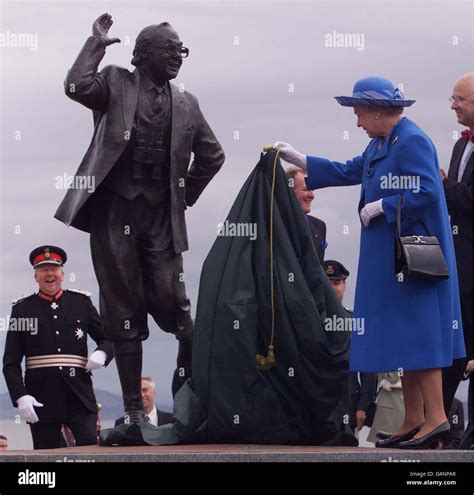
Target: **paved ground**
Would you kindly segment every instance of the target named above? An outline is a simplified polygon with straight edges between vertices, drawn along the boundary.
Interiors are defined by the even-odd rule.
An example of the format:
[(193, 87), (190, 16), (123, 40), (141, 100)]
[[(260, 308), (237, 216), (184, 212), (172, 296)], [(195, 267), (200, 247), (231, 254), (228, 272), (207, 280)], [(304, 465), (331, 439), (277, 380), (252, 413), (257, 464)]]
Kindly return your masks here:
[(130, 447), (81, 447), (34, 451), (30, 450), (21, 450), (0, 452), (0, 462), (144, 462), (271, 462), (458, 462), (474, 462), (474, 451), (442, 450), (407, 451), (395, 449), (381, 449), (357, 447), (328, 447), (249, 445), (184, 445), (180, 446)]

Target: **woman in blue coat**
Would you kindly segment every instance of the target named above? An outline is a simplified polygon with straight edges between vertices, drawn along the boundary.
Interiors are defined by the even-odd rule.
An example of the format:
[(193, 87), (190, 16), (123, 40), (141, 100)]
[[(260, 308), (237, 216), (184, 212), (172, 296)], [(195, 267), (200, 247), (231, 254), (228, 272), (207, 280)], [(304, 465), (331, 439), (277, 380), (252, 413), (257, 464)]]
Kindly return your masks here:
[[(443, 406), (441, 368), (451, 366), (453, 360), (465, 356), (455, 256), (445, 197), (440, 179), (436, 149), (430, 139), (414, 122), (401, 116), (404, 107), (412, 105), (415, 100), (405, 100), (401, 91), (385, 78), (369, 77), (356, 82), (352, 97), (335, 97), (341, 105), (354, 108), (358, 127), (362, 127), (372, 139), (362, 155), (343, 163), (301, 154), (287, 143), (277, 142), (282, 159), (306, 169), (308, 189), (318, 189), (334, 186), (362, 185), (358, 209), (362, 225), (360, 251), (354, 311), (354, 317), (363, 319), (366, 331), (353, 334), (350, 361), (351, 371), (374, 372), (400, 371), (406, 410), (404, 422), (399, 431), (377, 443), (378, 447), (429, 448), (437, 444), (450, 432)], [(450, 278), (440, 281), (402, 281), (396, 277), (394, 267), (394, 240), (396, 236), (396, 212), (400, 195), (402, 198), (402, 235), (429, 235), (422, 221), (439, 241), (449, 269)]]

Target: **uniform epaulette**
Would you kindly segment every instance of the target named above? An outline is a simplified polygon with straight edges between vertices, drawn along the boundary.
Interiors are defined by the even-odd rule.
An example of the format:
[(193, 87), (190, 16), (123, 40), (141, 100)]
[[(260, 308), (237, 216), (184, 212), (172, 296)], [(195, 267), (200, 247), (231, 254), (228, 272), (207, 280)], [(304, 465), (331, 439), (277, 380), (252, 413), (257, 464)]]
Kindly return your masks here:
[(32, 296), (36, 294), (35, 293), (31, 293), (33, 294), (23, 295), (19, 296), (19, 297), (12, 300), (12, 305), (15, 305)]
[(88, 291), (80, 289), (66, 289), (67, 291), (81, 294), (88, 297), (92, 297), (92, 293)]

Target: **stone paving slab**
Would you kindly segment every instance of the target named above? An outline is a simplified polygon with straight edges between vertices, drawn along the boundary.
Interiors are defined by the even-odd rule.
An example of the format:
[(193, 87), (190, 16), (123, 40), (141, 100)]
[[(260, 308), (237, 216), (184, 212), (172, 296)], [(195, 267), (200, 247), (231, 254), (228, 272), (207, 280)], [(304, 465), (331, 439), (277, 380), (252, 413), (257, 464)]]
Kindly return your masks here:
[(220, 445), (144, 446), (130, 447), (101, 447), (95, 446), (42, 450), (24, 450), (0, 452), (0, 462), (401, 462), (474, 462), (474, 451), (446, 450), (414, 450), (382, 449), (358, 447), (275, 446), (271, 445)]

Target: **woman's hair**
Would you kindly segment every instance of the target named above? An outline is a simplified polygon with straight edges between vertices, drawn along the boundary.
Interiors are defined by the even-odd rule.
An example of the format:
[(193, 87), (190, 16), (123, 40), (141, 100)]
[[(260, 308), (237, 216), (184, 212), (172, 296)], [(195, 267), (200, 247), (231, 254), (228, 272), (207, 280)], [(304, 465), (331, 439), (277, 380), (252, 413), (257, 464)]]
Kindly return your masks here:
[(378, 105), (380, 106), (376, 106), (370, 107), (375, 111), (376, 111), (385, 116), (393, 116), (400, 115), (403, 113), (404, 107), (400, 106), (386, 106)]
[(154, 43), (157, 34), (161, 28), (172, 28), (168, 22), (163, 22), (157, 25), (153, 25), (146, 27), (138, 34), (133, 52), (133, 57), (131, 61), (131, 65), (138, 66), (142, 60), (142, 56), (144, 51), (146, 52), (148, 47)]
[(306, 175), (304, 171), (300, 168), (294, 165), (292, 165), (285, 169), (285, 172), (288, 178), (290, 179), (294, 179), (298, 173), (303, 173), (301, 174)]

